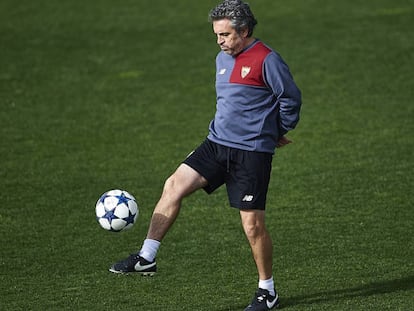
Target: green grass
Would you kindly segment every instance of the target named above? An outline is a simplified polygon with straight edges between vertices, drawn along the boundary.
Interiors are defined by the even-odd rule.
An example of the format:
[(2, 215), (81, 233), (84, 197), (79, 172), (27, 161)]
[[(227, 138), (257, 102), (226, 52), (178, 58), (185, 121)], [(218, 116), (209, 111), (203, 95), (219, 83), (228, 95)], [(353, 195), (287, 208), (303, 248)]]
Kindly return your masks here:
[[(236, 210), (229, 208), (224, 188), (209, 197), (201, 191), (186, 199), (180, 217), (162, 244), (158, 258), (159, 272), (154, 278), (126, 277), (107, 273), (109, 265), (139, 248), (147, 229), (150, 216), (165, 179), (188, 153), (204, 139), (215, 108), (214, 77), (214, 58), (218, 50), (206, 15), (217, 1), (100, 1), (20, 1), (2, 0), (0, 6), (0, 310), (243, 310), (257, 286), (257, 276)], [(268, 200), (268, 226), (273, 236), (275, 277), (284, 310), (411, 310), (414, 303), (413, 124), (414, 4), (413, 0), (341, 1), (264, 1), (249, 1), (259, 21), (256, 35), (279, 51), (288, 63), (303, 93), (302, 121), (290, 136), (295, 142), (275, 156)], [(141, 212), (138, 224), (129, 232), (114, 235), (99, 228), (94, 215), (94, 204), (102, 193), (113, 188), (127, 189), (137, 197)]]

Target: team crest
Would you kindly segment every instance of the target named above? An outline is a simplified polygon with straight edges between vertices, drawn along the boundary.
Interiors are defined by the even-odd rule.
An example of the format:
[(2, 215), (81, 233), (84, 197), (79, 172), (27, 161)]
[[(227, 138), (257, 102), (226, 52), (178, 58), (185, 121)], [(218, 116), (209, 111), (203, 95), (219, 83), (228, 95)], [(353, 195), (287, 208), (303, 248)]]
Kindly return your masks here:
[(244, 78), (248, 75), (251, 69), (251, 67), (243, 66), (242, 65), (241, 72), (241, 77)]

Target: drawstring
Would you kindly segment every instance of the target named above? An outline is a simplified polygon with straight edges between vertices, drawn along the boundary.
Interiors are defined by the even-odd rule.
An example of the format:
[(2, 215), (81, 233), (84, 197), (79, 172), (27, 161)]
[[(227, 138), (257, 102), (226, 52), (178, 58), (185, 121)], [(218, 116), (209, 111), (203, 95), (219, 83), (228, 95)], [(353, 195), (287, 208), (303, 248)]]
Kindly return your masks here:
[(227, 148), (227, 173), (229, 173), (230, 169), (230, 148)]

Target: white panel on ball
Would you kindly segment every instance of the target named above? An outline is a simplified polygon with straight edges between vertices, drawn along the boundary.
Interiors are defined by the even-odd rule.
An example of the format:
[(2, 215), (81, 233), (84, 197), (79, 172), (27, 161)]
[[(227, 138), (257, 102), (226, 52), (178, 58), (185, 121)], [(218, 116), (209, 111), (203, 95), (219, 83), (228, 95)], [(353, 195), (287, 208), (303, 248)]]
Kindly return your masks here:
[(133, 226), (137, 219), (139, 214), (139, 208), (134, 196), (124, 190), (115, 189), (106, 192), (100, 197), (95, 206), (96, 218), (98, 222), (105, 230), (117, 232), (129, 229)]

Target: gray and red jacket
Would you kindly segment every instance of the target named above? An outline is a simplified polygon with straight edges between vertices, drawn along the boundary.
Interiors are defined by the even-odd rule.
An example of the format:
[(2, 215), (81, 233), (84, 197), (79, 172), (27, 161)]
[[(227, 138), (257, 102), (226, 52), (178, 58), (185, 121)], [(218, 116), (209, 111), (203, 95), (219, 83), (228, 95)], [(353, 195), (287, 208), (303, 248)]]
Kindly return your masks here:
[(274, 153), (278, 139), (296, 126), (298, 121), (301, 103), (301, 93), (294, 81), (288, 67), (279, 54), (258, 40), (256, 40), (236, 57), (227, 54), (222, 51), (216, 56), (216, 79), (217, 109), (214, 119), (210, 122), (208, 139), (221, 145), (251, 151)]

